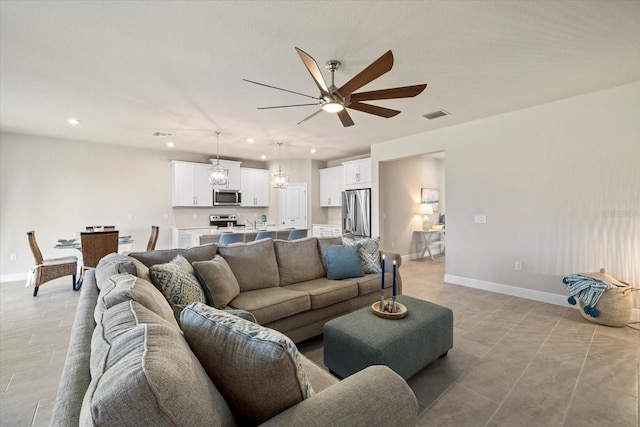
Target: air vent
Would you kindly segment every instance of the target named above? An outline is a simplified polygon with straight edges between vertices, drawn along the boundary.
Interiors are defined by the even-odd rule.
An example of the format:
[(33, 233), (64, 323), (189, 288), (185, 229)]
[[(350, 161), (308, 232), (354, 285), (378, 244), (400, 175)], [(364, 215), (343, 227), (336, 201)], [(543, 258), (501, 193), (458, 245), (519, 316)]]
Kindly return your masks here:
[(172, 135), (171, 133), (167, 133), (156, 131), (152, 133), (152, 135), (153, 137), (168, 138), (172, 137)]
[(450, 113), (444, 110), (440, 109), (440, 110), (422, 115), (422, 117), (423, 117), (430, 120), (434, 119), (448, 115), (450, 115)]

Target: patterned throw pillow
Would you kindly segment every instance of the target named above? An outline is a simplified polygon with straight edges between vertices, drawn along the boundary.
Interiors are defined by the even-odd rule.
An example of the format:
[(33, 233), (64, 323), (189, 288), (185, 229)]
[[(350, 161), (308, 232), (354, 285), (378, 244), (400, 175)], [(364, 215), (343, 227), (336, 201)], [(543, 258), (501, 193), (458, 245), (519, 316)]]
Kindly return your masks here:
[(365, 274), (366, 273), (381, 273), (382, 271), (380, 262), (379, 243), (379, 238), (356, 240), (345, 237), (342, 238), (343, 245), (350, 246), (360, 245), (359, 254), (360, 260), (360, 264)]
[(181, 316), (182, 329), (191, 348), (213, 382), (239, 418), (241, 425), (258, 425), (314, 394), (303, 367), (299, 353), (294, 343), (282, 333), (240, 318), (229, 313), (201, 304), (191, 304), (182, 311)]
[(200, 284), (197, 279), (193, 267), (183, 256), (179, 255), (168, 263), (154, 265), (149, 269), (149, 273), (154, 285), (159, 288), (173, 305), (187, 305), (193, 302), (206, 302), (205, 295)]

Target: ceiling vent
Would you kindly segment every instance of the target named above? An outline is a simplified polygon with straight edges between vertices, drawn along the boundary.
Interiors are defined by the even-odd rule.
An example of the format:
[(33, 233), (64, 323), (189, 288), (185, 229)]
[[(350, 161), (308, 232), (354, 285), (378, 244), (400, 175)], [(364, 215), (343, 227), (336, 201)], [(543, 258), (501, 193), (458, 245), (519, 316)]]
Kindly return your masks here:
[(155, 137), (168, 138), (172, 137), (172, 135), (171, 133), (167, 133), (156, 131), (152, 133), (152, 136)]
[(440, 109), (440, 110), (422, 115), (422, 117), (423, 117), (430, 120), (434, 119), (448, 115), (450, 115), (450, 113), (444, 110)]

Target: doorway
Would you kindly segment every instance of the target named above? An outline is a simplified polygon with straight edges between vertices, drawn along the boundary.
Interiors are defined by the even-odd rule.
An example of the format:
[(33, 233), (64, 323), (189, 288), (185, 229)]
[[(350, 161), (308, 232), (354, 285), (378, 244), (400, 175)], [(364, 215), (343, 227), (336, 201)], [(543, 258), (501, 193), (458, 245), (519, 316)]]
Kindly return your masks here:
[(285, 188), (280, 190), (280, 226), (293, 227), (304, 228), (308, 227), (307, 220), (307, 186), (306, 182), (301, 184), (290, 184)]

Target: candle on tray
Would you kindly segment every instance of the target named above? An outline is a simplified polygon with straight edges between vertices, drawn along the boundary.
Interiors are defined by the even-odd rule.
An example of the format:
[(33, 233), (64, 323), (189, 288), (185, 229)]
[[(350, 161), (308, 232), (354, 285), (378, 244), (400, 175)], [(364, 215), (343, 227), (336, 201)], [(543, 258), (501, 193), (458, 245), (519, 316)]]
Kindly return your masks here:
[(381, 264), (382, 271), (381, 282), (381, 291), (384, 291), (385, 285), (385, 255), (382, 255)]
[(392, 292), (392, 296), (396, 297), (396, 262), (397, 261), (393, 260), (393, 271)]

